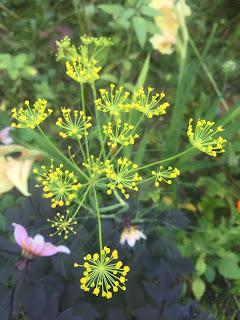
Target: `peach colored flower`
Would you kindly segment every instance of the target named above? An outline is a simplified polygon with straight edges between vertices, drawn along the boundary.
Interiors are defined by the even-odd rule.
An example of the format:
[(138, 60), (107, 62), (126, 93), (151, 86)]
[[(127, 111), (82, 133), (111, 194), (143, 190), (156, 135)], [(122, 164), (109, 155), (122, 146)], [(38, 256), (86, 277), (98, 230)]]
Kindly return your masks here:
[(60, 245), (61, 246), (56, 246), (49, 242), (45, 242), (44, 238), (42, 235), (38, 234), (33, 237), (33, 238), (28, 236), (28, 234), (26, 230), (23, 226), (19, 224), (13, 223), (14, 231), (14, 237), (16, 242), (22, 249), (22, 256), (29, 259), (33, 259), (34, 257), (41, 256), (51, 256), (56, 254), (59, 252), (70, 254), (70, 250), (66, 246)]
[(121, 235), (120, 240), (120, 244), (124, 245), (126, 241), (130, 247), (134, 247), (136, 242), (137, 241), (141, 239), (146, 239), (146, 237), (143, 231), (139, 230), (139, 228), (135, 226), (127, 226), (129, 227), (125, 227)]
[(174, 46), (176, 42), (176, 38), (171, 36), (172, 35), (165, 36), (167, 35), (161, 35), (155, 34), (154, 36), (150, 38), (150, 41), (154, 49), (159, 51), (160, 53), (165, 54), (171, 54), (174, 50)]

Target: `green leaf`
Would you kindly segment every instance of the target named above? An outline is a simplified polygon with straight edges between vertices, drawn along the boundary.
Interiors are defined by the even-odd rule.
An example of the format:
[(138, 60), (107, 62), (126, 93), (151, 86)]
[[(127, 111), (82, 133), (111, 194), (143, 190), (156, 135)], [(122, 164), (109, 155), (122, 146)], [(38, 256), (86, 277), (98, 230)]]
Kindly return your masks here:
[(240, 270), (237, 259), (236, 259), (232, 257), (223, 257), (219, 262), (217, 266), (218, 268), (219, 273), (224, 277), (228, 279), (240, 279)]
[(25, 65), (27, 61), (27, 57), (28, 58), (26, 54), (23, 54), (21, 53), (17, 55), (14, 59), (14, 64), (15, 68), (20, 69), (22, 69)]
[(146, 42), (147, 36), (146, 22), (144, 18), (137, 16), (135, 17), (133, 17), (132, 22), (137, 38), (140, 45), (142, 47), (144, 46)]
[(200, 275), (201, 275), (205, 273), (206, 269), (206, 267), (207, 267), (203, 256), (200, 256), (197, 261), (196, 264), (196, 270), (199, 276)]
[(208, 265), (204, 275), (205, 275), (206, 278), (209, 283), (211, 283), (215, 280), (216, 276), (216, 274), (215, 269)]
[(159, 12), (151, 7), (146, 5), (142, 6), (140, 10), (142, 14), (150, 17), (154, 17), (159, 15)]
[(0, 69), (9, 69), (11, 67), (11, 63), (12, 57), (11, 55), (6, 53), (7, 54), (0, 54)]
[(145, 60), (140, 73), (137, 80), (135, 87), (137, 89), (145, 84), (147, 76), (149, 70), (150, 62), (150, 54), (148, 54)]
[(203, 280), (199, 277), (198, 277), (194, 279), (192, 283), (192, 290), (194, 295), (196, 299), (200, 300), (204, 293), (206, 289), (206, 286)]
[(103, 11), (114, 16), (118, 16), (119, 15), (124, 11), (124, 7), (118, 4), (100, 4), (102, 5), (98, 5), (98, 9), (99, 8)]

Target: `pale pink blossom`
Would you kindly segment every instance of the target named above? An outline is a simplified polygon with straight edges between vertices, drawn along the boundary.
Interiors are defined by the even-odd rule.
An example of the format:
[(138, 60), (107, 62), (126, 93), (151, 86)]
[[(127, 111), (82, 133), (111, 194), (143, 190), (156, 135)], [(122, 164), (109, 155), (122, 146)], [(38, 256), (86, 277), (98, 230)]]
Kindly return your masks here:
[(29, 259), (33, 259), (34, 257), (43, 256), (51, 256), (56, 254), (60, 252), (68, 254), (70, 254), (70, 250), (66, 246), (60, 245), (61, 246), (56, 246), (49, 242), (45, 242), (44, 238), (42, 235), (38, 234), (33, 237), (29, 237), (27, 232), (25, 228), (21, 225), (20, 224), (12, 223), (12, 224), (14, 228), (14, 237), (16, 242), (22, 249), (22, 256)]
[(11, 127), (7, 127), (3, 129), (0, 132), (0, 142), (1, 142), (6, 145), (10, 144), (14, 141), (13, 140), (9, 135), (9, 134), (12, 129)]
[(127, 226), (129, 227), (125, 227), (121, 235), (120, 240), (120, 244), (124, 245), (125, 243), (126, 241), (130, 247), (134, 247), (136, 242), (137, 241), (141, 239), (147, 239), (144, 233), (136, 226)]

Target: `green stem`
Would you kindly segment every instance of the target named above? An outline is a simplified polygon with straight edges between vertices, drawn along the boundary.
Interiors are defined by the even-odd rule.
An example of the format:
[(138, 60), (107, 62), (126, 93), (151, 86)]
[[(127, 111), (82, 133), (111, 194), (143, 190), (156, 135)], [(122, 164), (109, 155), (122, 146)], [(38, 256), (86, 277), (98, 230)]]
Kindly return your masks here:
[(222, 94), (219, 89), (216, 82), (213, 77), (207, 66), (204, 61), (200, 53), (195, 45), (195, 44), (191, 37), (189, 35), (189, 41), (201, 65), (213, 87), (220, 100), (221, 101), (224, 108), (227, 112), (229, 109), (229, 107), (226, 101), (222, 95)]
[(39, 131), (45, 139), (49, 144), (60, 156), (65, 161), (81, 175), (87, 179), (88, 181), (88, 178), (86, 174), (78, 167), (71, 161), (66, 157), (64, 155), (55, 145), (42, 130), (39, 126), (37, 127)]
[[(104, 141), (102, 133), (100, 121), (99, 117), (99, 113), (96, 107), (95, 108), (96, 120), (97, 124), (97, 128), (99, 136), (99, 138), (101, 146), (101, 154), (102, 152), (105, 160), (106, 158), (106, 153), (104, 145)], [(91, 86), (93, 94), (94, 104), (95, 106), (96, 95), (96, 91), (95, 84), (94, 82)]]
[(153, 166), (167, 162), (169, 162), (173, 160), (186, 154), (194, 149), (194, 147), (190, 147), (190, 148), (185, 150), (182, 152), (175, 155), (171, 157), (169, 157), (165, 159), (157, 161), (154, 162), (149, 164), (142, 167), (140, 167), (136, 169), (134, 169), (130, 171), (129, 172), (142, 170)]
[[(80, 84), (81, 92), (81, 98), (83, 110), (85, 115), (86, 115), (85, 99), (84, 95), (83, 84)], [(87, 136), (85, 133), (84, 136), (85, 142), (87, 154), (87, 158), (89, 158), (89, 149)], [(82, 157), (86, 158), (84, 156)], [(87, 161), (85, 159), (83, 160)]]
[(89, 191), (90, 187), (89, 185), (80, 203), (79, 204), (79, 205), (76, 210), (76, 211), (72, 217), (72, 219), (75, 217), (82, 206)]
[[(131, 134), (134, 135), (138, 127), (142, 121), (145, 115), (143, 113), (142, 115), (139, 119), (133, 130)], [(120, 153), (124, 146), (122, 144), (121, 146), (112, 157), (110, 160), (112, 162), (115, 157)]]
[(96, 211), (97, 211), (98, 228), (99, 242), (99, 244), (100, 254), (103, 247), (102, 236), (102, 231), (101, 218), (98, 202), (95, 186), (93, 186), (93, 190), (95, 202)]

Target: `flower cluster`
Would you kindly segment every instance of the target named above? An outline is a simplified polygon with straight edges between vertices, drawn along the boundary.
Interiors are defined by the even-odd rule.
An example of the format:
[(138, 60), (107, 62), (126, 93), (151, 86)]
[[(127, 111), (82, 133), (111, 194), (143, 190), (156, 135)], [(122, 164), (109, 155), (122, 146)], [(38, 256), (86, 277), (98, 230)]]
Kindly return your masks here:
[(33, 172), (38, 175), (37, 180), (40, 184), (39, 186), (37, 183), (36, 187), (43, 187), (44, 197), (47, 198), (52, 198), (51, 201), (52, 202), (51, 207), (54, 208), (57, 206), (70, 205), (71, 201), (75, 198), (79, 189), (81, 185), (77, 180), (73, 173), (68, 170), (63, 170), (63, 163), (58, 167), (54, 168), (53, 161), (51, 161), (50, 169), (45, 166), (41, 166), (41, 169), (34, 168)]
[(127, 123), (123, 123), (120, 119), (118, 119), (115, 124), (115, 128), (113, 128), (113, 123), (109, 122), (108, 124), (103, 126), (103, 131), (105, 135), (109, 138), (108, 146), (112, 148), (116, 148), (118, 144), (126, 146), (131, 145), (133, 145), (135, 141), (139, 136), (138, 134), (133, 134), (133, 132), (134, 126)]
[(102, 68), (97, 66), (97, 60), (93, 59), (89, 59), (86, 54), (82, 54), (81, 56), (76, 56), (72, 57), (70, 61), (66, 61), (66, 74), (71, 78), (77, 82), (82, 84), (85, 83), (91, 83), (99, 79), (100, 78), (99, 73), (101, 69)]
[(33, 129), (36, 127), (46, 119), (53, 111), (52, 109), (46, 109), (47, 105), (47, 100), (43, 99), (39, 99), (34, 103), (33, 107), (30, 107), (30, 104), (28, 100), (25, 101), (25, 104), (26, 108), (21, 107), (18, 111), (15, 107), (11, 110), (12, 114), (12, 118), (17, 120), (19, 122), (17, 123), (13, 122), (11, 125), (12, 127), (21, 128), (29, 128)]
[(91, 177), (93, 177), (100, 176), (104, 171), (104, 163), (99, 159), (101, 158), (95, 158), (92, 154), (87, 160), (86, 158), (86, 162), (84, 162), (81, 164), (91, 172)]
[(58, 60), (64, 59), (66, 62), (66, 74), (71, 78), (81, 84), (88, 83), (92, 83), (100, 78), (99, 74), (101, 67), (97, 65), (98, 63), (97, 57), (100, 51), (105, 47), (112, 45), (111, 39), (103, 37), (98, 38), (92, 37), (84, 36), (80, 37), (82, 44), (77, 49), (75, 45), (71, 45), (71, 40), (66, 36), (61, 42), (57, 41), (58, 50), (56, 55)]
[[(64, 131), (62, 131), (58, 134), (63, 138), (65, 138), (69, 137), (77, 139), (81, 139), (83, 135), (88, 135), (87, 129), (88, 129), (92, 126), (91, 122), (92, 118), (90, 116), (86, 116), (84, 112), (85, 111), (72, 110), (69, 108), (61, 108), (61, 110), (63, 117), (59, 117), (56, 123), (57, 126), (61, 127)], [(72, 115), (73, 112), (73, 117)]]
[(81, 36), (80, 38), (83, 44), (88, 46), (88, 45), (92, 44), (96, 47), (106, 47), (114, 45), (111, 39), (112, 38), (102, 37), (92, 37), (84, 35), (85, 36)]
[(77, 224), (77, 222), (74, 218), (70, 217), (69, 216), (70, 211), (68, 209), (67, 211), (67, 215), (65, 216), (59, 213), (57, 213), (53, 220), (48, 218), (47, 221), (51, 223), (51, 227), (56, 228), (56, 231), (49, 236), (52, 236), (57, 235), (62, 236), (63, 233), (64, 235), (64, 239), (68, 239), (68, 236), (69, 232), (70, 232), (74, 234), (78, 233), (75, 231), (74, 230), (73, 226)]
[(180, 175), (180, 170), (176, 168), (168, 167), (168, 169), (164, 170), (163, 166), (159, 166), (161, 167), (157, 170), (159, 171), (152, 171), (152, 175), (155, 176), (155, 186), (158, 187), (162, 181), (163, 181), (168, 184), (172, 184), (172, 179), (173, 179)]
[(118, 188), (126, 198), (129, 198), (129, 195), (126, 191), (126, 189), (135, 190), (133, 191), (138, 191), (138, 188), (137, 183), (141, 181), (142, 181), (142, 177), (137, 173), (134, 171), (138, 168), (138, 164), (133, 164), (131, 161), (126, 158), (119, 158), (117, 161), (117, 165), (116, 170), (109, 160), (106, 160), (105, 164), (106, 166), (105, 170), (107, 177), (111, 180), (107, 185), (109, 189), (108, 189), (106, 193), (110, 195), (115, 188)]
[(113, 293), (118, 292), (120, 289), (124, 291), (127, 289), (125, 284), (127, 280), (126, 278), (127, 274), (131, 269), (127, 266), (123, 266), (122, 262), (118, 261), (118, 254), (117, 250), (111, 251), (108, 247), (104, 247), (100, 253), (88, 254), (84, 257), (85, 261), (83, 265), (76, 263), (75, 262), (74, 267), (81, 267), (85, 268), (83, 276), (80, 280), (80, 288), (87, 292), (91, 290), (94, 295), (98, 296), (100, 295), (105, 298), (108, 299), (112, 298)]
[(129, 111), (130, 106), (128, 102), (128, 98), (130, 94), (128, 91), (124, 91), (123, 87), (119, 87), (118, 89), (115, 89), (115, 85), (111, 83), (110, 87), (110, 91), (106, 89), (101, 89), (99, 90), (101, 97), (101, 98), (96, 99), (95, 104), (97, 109), (103, 112), (107, 112), (111, 115), (116, 116), (114, 117), (119, 117), (121, 112), (125, 112)]
[(183, 0), (176, 2), (176, 0), (166, 0), (162, 1), (156, 0), (152, 0), (149, 5), (160, 13), (154, 19), (157, 26), (161, 31), (161, 34), (155, 34), (151, 37), (150, 41), (154, 49), (158, 50), (161, 54), (170, 54), (174, 51), (174, 47), (176, 44), (178, 39), (177, 34), (180, 28), (185, 28), (185, 18), (191, 14), (190, 8), (186, 5), (185, 0)]
[(161, 103), (161, 100), (165, 97), (165, 93), (161, 92), (162, 93), (157, 93), (153, 96), (153, 88), (148, 87), (146, 94), (144, 90), (142, 87), (140, 89), (134, 92), (133, 97), (133, 101), (135, 104), (135, 109), (136, 109), (141, 112), (147, 116), (147, 118), (151, 118), (154, 116), (159, 116), (165, 114), (166, 114), (166, 109), (170, 106), (168, 102)]
[(56, 41), (57, 48), (56, 59), (58, 61), (63, 59), (68, 60), (70, 60), (72, 57), (77, 56), (77, 50), (75, 46), (71, 44), (71, 39), (67, 36), (65, 36), (64, 39), (60, 40), (61, 41)]
[(223, 130), (222, 126), (218, 126), (214, 131), (213, 127), (215, 123), (211, 121), (202, 120), (198, 120), (196, 126), (194, 130), (192, 125), (193, 119), (190, 119), (187, 134), (189, 138), (190, 143), (196, 148), (210, 156), (216, 157), (218, 153), (222, 153), (226, 150), (224, 150), (224, 146), (226, 142), (226, 139), (224, 139), (220, 136), (216, 138), (216, 134), (223, 131)]

